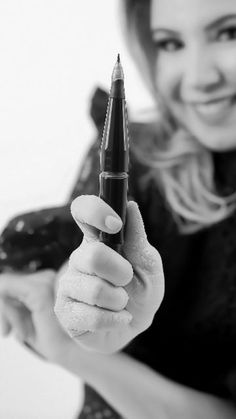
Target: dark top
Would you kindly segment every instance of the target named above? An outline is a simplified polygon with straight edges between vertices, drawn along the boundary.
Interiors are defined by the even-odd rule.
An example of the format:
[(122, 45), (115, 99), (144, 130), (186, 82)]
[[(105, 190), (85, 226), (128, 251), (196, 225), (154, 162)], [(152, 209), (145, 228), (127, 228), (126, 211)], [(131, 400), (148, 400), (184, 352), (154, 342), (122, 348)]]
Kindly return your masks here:
[[(165, 296), (150, 328), (134, 339), (124, 351), (169, 378), (190, 387), (222, 397), (236, 400), (236, 213), (216, 225), (194, 234), (184, 235), (180, 234), (163, 197), (153, 181), (144, 191), (140, 186), (140, 177), (147, 169), (137, 162), (131, 153), (129, 188), (130, 197), (138, 203), (144, 222), (149, 242), (160, 251), (163, 262), (165, 277)], [(236, 191), (236, 152), (214, 153), (215, 178), (218, 190), (224, 195)], [(98, 159), (100, 138), (99, 142), (94, 144), (85, 162), (78, 182), (72, 194), (72, 198), (84, 193), (98, 194), (98, 180), (99, 163)], [(149, 131), (147, 125), (137, 124), (130, 124), (130, 133), (131, 141), (148, 140)], [(87, 389), (88, 398), (87, 405), (91, 403), (91, 399), (97, 399), (91, 389)]]
[[(129, 197), (138, 203), (144, 222), (149, 242), (158, 249), (163, 261), (165, 277), (165, 296), (150, 328), (138, 336), (123, 350), (160, 373), (175, 381), (198, 390), (236, 401), (236, 213), (216, 225), (194, 234), (182, 235), (178, 232), (176, 225), (163, 197), (152, 181), (144, 191), (140, 186), (140, 178), (147, 169), (137, 162), (131, 152), (129, 188)], [(17, 217), (9, 223), (2, 235), (0, 251), (0, 267), (9, 266), (31, 270), (48, 267), (57, 268), (70, 253), (82, 240), (82, 234), (70, 219), (69, 204), (62, 208), (50, 209), (29, 214)], [(98, 194), (99, 150), (107, 97), (104, 93), (98, 90), (93, 98), (91, 113), (98, 128), (98, 137), (91, 147), (78, 176), (78, 180), (69, 198), (69, 202), (80, 194)], [(236, 190), (236, 152), (214, 154), (215, 176), (218, 188), (223, 193), (229, 193)], [(80, 419), (111, 418), (116, 419), (121, 418), (94, 390), (86, 386), (84, 407)], [(148, 126), (140, 124), (130, 124), (130, 139), (145, 138), (146, 142), (149, 134)], [(41, 239), (41, 248), (46, 248), (45, 256), (37, 254), (38, 239)], [(19, 249), (19, 242), (23, 243), (24, 251)], [(19, 222), (24, 219), (24, 226), (19, 227)], [(29, 264), (27, 258), (32, 258)]]

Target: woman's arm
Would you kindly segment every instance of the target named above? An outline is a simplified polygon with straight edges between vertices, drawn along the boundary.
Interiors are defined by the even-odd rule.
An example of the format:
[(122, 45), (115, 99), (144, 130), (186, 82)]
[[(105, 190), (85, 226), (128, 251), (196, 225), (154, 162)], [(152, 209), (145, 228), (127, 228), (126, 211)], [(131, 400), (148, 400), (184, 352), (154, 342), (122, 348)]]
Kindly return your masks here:
[(79, 376), (92, 387), (121, 415), (126, 419), (235, 419), (236, 415), (236, 408), (229, 402), (211, 395), (205, 394), (183, 386), (169, 380), (158, 374), (145, 365), (123, 353), (118, 353), (111, 355), (103, 355), (85, 351), (71, 341), (70, 347), (63, 359), (58, 360), (58, 363), (74, 374)]
[[(6, 273), (0, 275), (0, 300), (6, 300), (8, 311), (4, 310), (4, 315), (9, 315), (8, 319), (13, 330), (36, 351), (48, 360), (61, 366), (80, 377), (92, 387), (118, 412), (126, 419), (232, 419), (236, 417), (236, 411), (230, 403), (179, 385), (168, 380), (151, 370), (150, 368), (122, 353), (116, 353), (112, 355), (103, 355), (90, 351), (86, 351), (68, 336), (58, 323), (53, 311), (54, 297), (54, 290), (56, 275), (53, 271), (43, 271), (33, 274)], [(10, 300), (22, 302), (11, 307)]]

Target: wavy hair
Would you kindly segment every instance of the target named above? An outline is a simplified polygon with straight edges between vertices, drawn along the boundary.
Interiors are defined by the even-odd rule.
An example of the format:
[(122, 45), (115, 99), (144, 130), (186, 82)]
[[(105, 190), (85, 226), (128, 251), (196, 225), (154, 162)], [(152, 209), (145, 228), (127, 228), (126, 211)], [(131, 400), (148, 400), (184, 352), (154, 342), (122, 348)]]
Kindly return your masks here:
[(180, 234), (188, 234), (196, 232), (212, 225), (228, 217), (236, 208), (236, 193), (226, 196), (221, 196), (217, 190), (214, 177), (214, 166), (212, 153), (174, 120), (167, 107), (158, 93), (158, 88), (155, 84), (155, 66), (156, 56), (150, 30), (150, 0), (121, 0), (120, 4), (122, 23), (128, 48), (143, 78), (145, 74), (145, 82), (156, 103), (156, 118), (150, 125), (153, 135), (149, 136), (148, 140), (135, 145), (132, 150), (138, 160), (150, 169), (142, 180), (142, 184), (147, 185), (152, 179), (157, 183), (176, 222)]

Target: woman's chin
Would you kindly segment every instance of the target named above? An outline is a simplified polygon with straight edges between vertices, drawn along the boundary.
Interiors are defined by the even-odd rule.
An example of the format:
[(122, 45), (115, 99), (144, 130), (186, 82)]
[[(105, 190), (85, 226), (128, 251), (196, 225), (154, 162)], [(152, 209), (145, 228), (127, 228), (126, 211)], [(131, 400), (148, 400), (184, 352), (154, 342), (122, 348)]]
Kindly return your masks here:
[(236, 125), (234, 130), (230, 129), (221, 128), (217, 127), (217, 128), (208, 127), (204, 129), (194, 126), (188, 127), (188, 129), (200, 144), (202, 145), (210, 150), (215, 152), (228, 151), (236, 149)]

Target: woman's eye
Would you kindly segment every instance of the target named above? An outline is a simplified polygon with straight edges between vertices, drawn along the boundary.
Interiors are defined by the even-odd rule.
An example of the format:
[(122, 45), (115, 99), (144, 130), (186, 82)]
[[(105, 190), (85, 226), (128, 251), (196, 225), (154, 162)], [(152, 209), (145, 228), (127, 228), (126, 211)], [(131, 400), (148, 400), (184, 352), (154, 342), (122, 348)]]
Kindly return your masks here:
[(218, 38), (219, 40), (225, 42), (223, 41), (236, 40), (236, 26), (234, 26), (221, 30)]
[(183, 47), (183, 45), (180, 41), (172, 40), (168, 39), (170, 40), (159, 40), (154, 41), (155, 45), (158, 50), (162, 50), (168, 52), (174, 52), (178, 50)]

